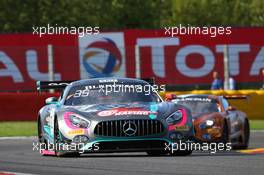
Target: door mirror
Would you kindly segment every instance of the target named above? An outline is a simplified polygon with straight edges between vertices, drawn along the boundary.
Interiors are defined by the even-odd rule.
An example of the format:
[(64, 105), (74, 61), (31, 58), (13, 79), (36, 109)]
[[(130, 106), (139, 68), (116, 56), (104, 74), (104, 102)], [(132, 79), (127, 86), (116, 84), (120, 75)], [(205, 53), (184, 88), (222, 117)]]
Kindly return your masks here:
[(168, 93), (166, 94), (165, 95), (165, 101), (171, 101), (177, 98), (176, 94)]
[(229, 111), (233, 111), (238, 110), (233, 106), (229, 106), (227, 110)]
[(59, 100), (55, 97), (50, 97), (46, 99), (45, 102), (47, 104), (56, 104), (58, 101)]

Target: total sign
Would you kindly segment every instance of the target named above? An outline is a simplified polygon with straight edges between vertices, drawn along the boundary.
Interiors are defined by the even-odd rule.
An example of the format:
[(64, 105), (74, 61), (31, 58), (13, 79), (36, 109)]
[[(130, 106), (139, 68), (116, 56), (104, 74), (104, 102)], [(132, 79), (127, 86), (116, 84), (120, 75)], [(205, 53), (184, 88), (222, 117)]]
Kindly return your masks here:
[(124, 37), (123, 32), (117, 32), (115, 33), (104, 33), (96, 35), (88, 35), (84, 37), (79, 37), (79, 52), (80, 70), (80, 74), (82, 79), (89, 78), (102, 77), (119, 76), (124, 77), (126, 76), (125, 69), (125, 60), (124, 56), (125, 54)]
[[(238, 82), (256, 82), (261, 81), (260, 71), (264, 66), (264, 40), (260, 40), (264, 37), (263, 29), (259, 28), (253, 29), (233, 29), (231, 35), (223, 35), (212, 38), (206, 35), (180, 35), (176, 37), (167, 37), (162, 30), (156, 31), (144, 31), (130, 30), (126, 32), (126, 57), (131, 63), (135, 60), (140, 60), (140, 77), (155, 77), (158, 83), (175, 84), (209, 84), (212, 80), (212, 72), (217, 71), (223, 75), (224, 69), (223, 62), (225, 45), (227, 48), (227, 55), (229, 59), (229, 68), (230, 74)], [(127, 67), (127, 72), (128, 76), (136, 76), (135, 72), (137, 68), (135, 61), (134, 64), (129, 64)]]

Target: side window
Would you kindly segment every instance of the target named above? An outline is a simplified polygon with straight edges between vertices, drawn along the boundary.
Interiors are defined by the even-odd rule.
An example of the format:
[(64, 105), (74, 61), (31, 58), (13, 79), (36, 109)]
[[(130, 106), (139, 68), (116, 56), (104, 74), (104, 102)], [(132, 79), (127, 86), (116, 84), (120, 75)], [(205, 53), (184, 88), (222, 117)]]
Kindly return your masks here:
[(227, 110), (229, 106), (229, 105), (228, 101), (224, 98), (222, 98), (222, 103), (225, 110)]

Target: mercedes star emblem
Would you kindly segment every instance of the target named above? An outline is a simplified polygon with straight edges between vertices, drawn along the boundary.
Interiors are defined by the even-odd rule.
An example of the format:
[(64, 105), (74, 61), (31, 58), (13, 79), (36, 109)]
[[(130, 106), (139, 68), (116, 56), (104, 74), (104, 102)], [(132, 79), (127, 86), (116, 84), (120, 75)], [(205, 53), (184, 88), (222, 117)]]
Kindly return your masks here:
[(128, 121), (124, 123), (123, 128), (123, 132), (128, 136), (136, 135), (135, 134), (137, 130), (137, 127), (135, 123), (131, 121)]

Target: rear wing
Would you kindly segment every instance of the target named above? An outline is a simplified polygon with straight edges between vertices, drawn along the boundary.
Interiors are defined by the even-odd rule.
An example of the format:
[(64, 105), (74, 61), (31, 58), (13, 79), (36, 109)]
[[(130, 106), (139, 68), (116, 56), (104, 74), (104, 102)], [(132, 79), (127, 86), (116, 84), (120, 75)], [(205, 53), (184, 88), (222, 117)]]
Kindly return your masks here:
[(154, 77), (149, 77), (151, 78), (142, 78), (141, 80), (148, 82), (152, 87), (155, 83), (155, 81)]
[(51, 89), (55, 90), (59, 90), (61, 91), (68, 85), (72, 82), (74, 81), (37, 81), (36, 84), (37, 85), (37, 89), (38, 91), (51, 90)]
[[(70, 81), (38, 81), (36, 82), (37, 90), (40, 91), (51, 90), (51, 89), (55, 90), (59, 90), (61, 91), (67, 86), (71, 83), (75, 81), (78, 81), (76, 80), (72, 80)], [(152, 87), (155, 83), (155, 82), (154, 78), (143, 78), (145, 79), (140, 79), (145, 81), (148, 82)]]
[(248, 96), (246, 95), (224, 95), (223, 97), (228, 100), (240, 100), (238, 99), (243, 100), (248, 100)]

